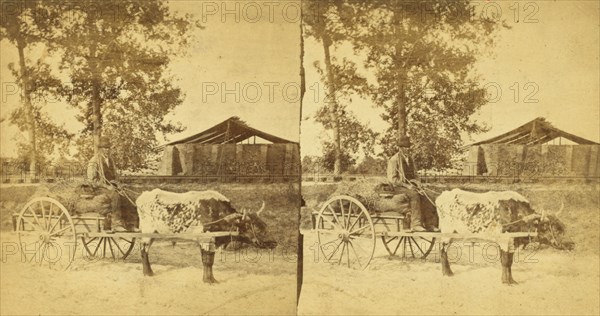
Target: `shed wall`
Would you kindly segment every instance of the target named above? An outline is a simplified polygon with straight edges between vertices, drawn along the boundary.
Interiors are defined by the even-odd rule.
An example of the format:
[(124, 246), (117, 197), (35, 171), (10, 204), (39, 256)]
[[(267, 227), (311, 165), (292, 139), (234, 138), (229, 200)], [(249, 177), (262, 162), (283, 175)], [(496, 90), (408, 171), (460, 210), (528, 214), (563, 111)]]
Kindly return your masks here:
[(165, 147), (159, 170), (159, 175), (174, 176), (286, 176), (298, 175), (300, 165), (298, 144), (179, 144)]
[(467, 157), (467, 162), (463, 167), (463, 175), (513, 176), (550, 177), (570, 176), (587, 177), (600, 177), (599, 145), (535, 145), (531, 146), (503, 144), (486, 144), (471, 147)]

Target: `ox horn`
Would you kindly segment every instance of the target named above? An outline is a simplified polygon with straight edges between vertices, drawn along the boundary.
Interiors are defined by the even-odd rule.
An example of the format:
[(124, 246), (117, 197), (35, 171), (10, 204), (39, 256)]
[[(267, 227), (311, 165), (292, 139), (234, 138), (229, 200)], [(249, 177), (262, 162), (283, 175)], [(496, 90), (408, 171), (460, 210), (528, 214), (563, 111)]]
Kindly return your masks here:
[(263, 210), (264, 212), (265, 204), (264, 199), (262, 202), (262, 206), (261, 207), (256, 213), (256, 214), (258, 217)]

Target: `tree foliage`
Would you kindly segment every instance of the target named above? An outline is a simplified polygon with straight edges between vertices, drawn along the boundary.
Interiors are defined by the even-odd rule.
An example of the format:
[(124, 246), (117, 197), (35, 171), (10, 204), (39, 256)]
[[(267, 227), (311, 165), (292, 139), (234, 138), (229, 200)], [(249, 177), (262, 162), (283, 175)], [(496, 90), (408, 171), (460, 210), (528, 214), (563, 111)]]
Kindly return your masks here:
[[(344, 106), (338, 106), (336, 115), (338, 121), (341, 139), (341, 146), (343, 149), (341, 159), (341, 172), (347, 171), (351, 166), (355, 165), (356, 161), (363, 155), (367, 156), (373, 154), (376, 140), (378, 134), (357, 119), (355, 115)], [(333, 172), (335, 169), (335, 152), (334, 143), (328, 139), (322, 142), (323, 151), (322, 162), (324, 168)], [(331, 122), (327, 120), (328, 114), (324, 113), (329, 110), (323, 106), (317, 113), (315, 117), (316, 121), (321, 123), (327, 129), (331, 128)]]
[[(58, 154), (58, 156), (63, 156), (68, 154), (68, 148), (75, 135), (67, 131), (63, 125), (58, 125), (42, 110), (41, 106), (34, 106), (34, 112), (35, 131), (37, 135), (36, 140), (36, 161), (38, 165), (38, 169), (42, 169), (50, 163), (50, 157), (54, 154)], [(14, 124), (22, 131), (26, 131), (25, 112), (23, 108), (17, 108), (11, 115), (9, 119)], [(30, 146), (28, 142), (18, 142), (17, 149), (18, 160), (25, 162), (29, 164), (31, 160)]]
[[(358, 147), (358, 142), (363, 141), (364, 137), (359, 138), (349, 141), (353, 134), (367, 135), (373, 133), (366, 126), (359, 123), (354, 116), (344, 116), (349, 113), (346, 109), (348, 103), (352, 102), (351, 96), (358, 90), (365, 87), (366, 80), (357, 73), (355, 63), (345, 58), (339, 60), (334, 56), (332, 56), (332, 52), (338, 44), (346, 40), (344, 31), (339, 26), (339, 16), (337, 12), (344, 1), (304, 1), (303, 6), (303, 22), (306, 27), (306, 35), (311, 36), (320, 42), (323, 47), (324, 60), (325, 66), (321, 67), (318, 61), (313, 64), (319, 74), (327, 90), (324, 104), (317, 112), (315, 116), (316, 121), (322, 124), (325, 129), (331, 131), (332, 136), (331, 140), (325, 142), (323, 147), (324, 153), (323, 159), (328, 168), (330, 163), (333, 174), (339, 174), (354, 164), (356, 151), (351, 150)], [(351, 120), (355, 124), (351, 126), (348, 125)], [(352, 147), (345, 147), (350, 143)]]
[[(48, 47), (45, 43), (45, 33), (56, 20), (49, 12), (51, 6), (42, 1), (19, 1), (1, 0), (0, 7), (4, 10), (0, 24), (0, 40), (5, 40), (12, 44), (18, 51), (19, 65), (11, 63), (8, 66), (21, 91), (21, 106), (15, 109), (10, 115), (10, 123), (16, 125), (20, 131), (29, 134), (26, 142), (17, 142), (19, 160), (29, 164), (29, 170), (33, 172), (40, 169), (47, 161), (49, 156), (57, 150), (64, 153), (73, 135), (67, 132), (63, 126), (54, 123), (44, 111), (48, 97), (55, 96), (61, 82), (51, 74), (49, 65), (44, 62), (44, 57), (48, 52)], [(34, 62), (32, 51), (36, 49), (43, 52), (39, 59)]]
[(355, 174), (376, 175), (386, 174), (387, 163), (386, 160), (379, 157), (367, 156), (355, 166), (351, 168), (351, 172)]
[(347, 109), (347, 105), (352, 103), (352, 97), (366, 88), (366, 79), (359, 74), (355, 63), (347, 58), (338, 59), (331, 54), (340, 43), (347, 41), (346, 35), (340, 24), (338, 12), (344, 1), (304, 1), (303, 23), (307, 26), (306, 36), (311, 36), (322, 43), (325, 63), (323, 68), (318, 60), (313, 65), (327, 89), (324, 105), (316, 111), (314, 118), (316, 122), (321, 123), (326, 130), (331, 131), (331, 139), (323, 142), (323, 163), (325, 168), (329, 169), (336, 175), (346, 170), (356, 162), (359, 146), (367, 154), (373, 151), (375, 133), (367, 125), (363, 124)]
[(156, 136), (183, 131), (182, 125), (164, 120), (167, 114), (183, 102), (184, 94), (174, 83), (176, 79), (169, 74), (167, 68), (173, 57), (184, 53), (191, 40), (191, 29), (198, 26), (191, 16), (177, 16), (170, 11), (165, 1), (119, 2), (118, 14), (112, 15), (102, 14), (101, 3), (94, 1), (79, 1), (78, 6), (71, 6), (61, 12), (62, 22), (53, 29), (51, 42), (61, 55), (60, 69), (69, 76), (69, 84), (64, 86), (62, 92), (68, 103), (81, 111), (77, 119), (85, 125), (83, 136), (92, 136), (94, 146), (98, 145), (100, 134), (112, 140), (114, 160), (119, 168), (137, 170), (148, 167), (147, 160), (155, 153), (158, 142)]
[(388, 157), (397, 151), (400, 143), (410, 136), (412, 151), (421, 168), (444, 168), (450, 165), (452, 157), (458, 153), (462, 143), (462, 135), (485, 131), (485, 126), (471, 119), (472, 115), (486, 103), (485, 96), (473, 67), (477, 57), (485, 53), (487, 48), (494, 44), (497, 29), (503, 24), (492, 19), (474, 18), (475, 12), (469, 1), (464, 0), (437, 2), (374, 1), (365, 2), (347, 2), (340, 11), (341, 19), (349, 29), (356, 53), (366, 55), (364, 65), (375, 75), (376, 83), (371, 85), (366, 93), (376, 105), (384, 109), (382, 118), (391, 124), (380, 141)]

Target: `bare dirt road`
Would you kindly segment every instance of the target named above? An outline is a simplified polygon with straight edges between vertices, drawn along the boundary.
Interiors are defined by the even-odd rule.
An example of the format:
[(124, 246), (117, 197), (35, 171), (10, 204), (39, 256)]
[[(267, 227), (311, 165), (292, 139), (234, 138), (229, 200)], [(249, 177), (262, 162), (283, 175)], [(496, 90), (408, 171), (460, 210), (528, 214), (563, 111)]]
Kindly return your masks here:
[[(215, 276), (220, 283), (211, 286), (202, 282), (202, 266), (199, 250), (192, 244), (177, 244), (174, 248), (168, 243), (154, 244), (150, 254), (155, 277), (143, 277), (138, 253), (134, 252), (126, 262), (114, 262), (108, 259), (90, 262), (77, 258), (69, 271), (53, 271), (44, 266), (20, 262), (20, 255), (12, 255), (12, 248), (3, 248), (0, 281), (1, 315), (29, 314), (58, 315), (73, 314), (97, 315), (126, 314), (161, 315), (206, 314), (294, 314), (296, 305), (296, 283), (295, 264), (290, 257), (285, 260), (277, 253), (271, 258), (254, 253), (240, 254), (236, 260), (235, 253), (217, 253), (214, 268)], [(2, 232), (2, 242), (5, 246), (16, 239), (13, 232)]]
[(341, 315), (376, 314), (472, 314), (477, 315), (500, 314), (536, 314), (541, 315), (564, 314), (588, 314), (595, 315), (599, 313), (600, 274), (598, 257), (593, 255), (580, 256), (575, 253), (561, 252), (549, 249), (533, 252), (522, 253), (521, 260), (513, 265), (513, 275), (520, 284), (511, 287), (500, 283), (501, 265), (492, 248), (487, 248), (486, 258), (482, 252), (483, 247), (462, 246), (460, 259), (457, 250), (449, 256), (455, 258), (452, 266), (454, 277), (442, 277), (438, 253), (435, 248), (425, 262), (389, 257), (378, 240), (375, 256), (365, 271), (358, 271), (334, 264), (319, 262), (314, 262), (315, 232), (305, 231), (304, 281), (298, 311), (300, 315), (332, 314)]
[[(75, 250), (75, 260), (69, 271), (50, 271), (44, 262), (41, 266), (21, 262), (17, 233), (12, 231), (12, 214), (21, 210), (23, 206), (36, 192), (37, 186), (2, 186), (0, 197), (0, 314), (5, 315), (23, 314), (63, 315), (67, 314), (104, 315), (117, 314), (121, 315), (142, 314), (146, 315), (257, 314), (291, 315), (296, 313), (296, 267), (297, 223), (294, 219), (297, 209), (298, 189), (290, 185), (283, 186), (276, 184), (183, 184), (160, 186), (178, 192), (192, 190), (215, 189), (230, 197), (237, 207), (253, 210), (264, 200), (267, 206), (262, 215), (279, 246), (271, 252), (250, 247), (236, 252), (218, 251), (215, 256), (214, 273), (220, 284), (208, 285), (202, 282), (203, 272), (200, 251), (193, 243), (178, 243), (174, 246), (167, 240), (156, 240), (150, 252), (150, 258), (155, 275), (151, 277), (142, 276), (139, 241), (126, 261), (98, 260), (86, 260), (80, 243)], [(140, 192), (146, 187), (135, 187)]]
[[(566, 224), (568, 237), (576, 243), (576, 251), (568, 252), (546, 248), (536, 251), (522, 252), (513, 265), (513, 276), (520, 284), (513, 286), (501, 285), (501, 265), (492, 246), (483, 256), (484, 243), (474, 248), (468, 243), (457, 242), (461, 250), (460, 257), (456, 249), (450, 253), (454, 277), (443, 277), (439, 260), (439, 249), (435, 247), (425, 262), (390, 257), (378, 239), (374, 258), (365, 271), (358, 271), (334, 264), (324, 263), (321, 256), (316, 260), (317, 239), (311, 225), (310, 213), (319, 210), (324, 202), (334, 193), (339, 184), (303, 186), (302, 193), (307, 203), (301, 222), (304, 234), (304, 281), (299, 303), (298, 313), (302, 315), (327, 314), (353, 315), (362, 314), (468, 314), (475, 315), (508, 314), (546, 315), (559, 314), (587, 314), (598, 315), (600, 311), (600, 225), (600, 188), (597, 184), (587, 185), (568, 185), (558, 184), (463, 184), (463, 188), (476, 191), (498, 190), (515, 190), (529, 199), (535, 209), (557, 210), (564, 202), (565, 208), (559, 218)], [(452, 189), (455, 185), (433, 187), (439, 190)], [(373, 185), (377, 183), (376, 179), (364, 185)]]

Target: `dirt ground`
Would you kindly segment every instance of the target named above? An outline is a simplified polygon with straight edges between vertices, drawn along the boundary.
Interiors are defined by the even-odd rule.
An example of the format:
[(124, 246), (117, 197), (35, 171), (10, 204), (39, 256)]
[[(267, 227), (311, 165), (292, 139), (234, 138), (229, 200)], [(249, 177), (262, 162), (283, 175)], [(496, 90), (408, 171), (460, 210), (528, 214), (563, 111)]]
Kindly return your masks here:
[(562, 314), (589, 314), (596, 315), (600, 313), (599, 204), (599, 189), (597, 185), (465, 185), (468, 190), (495, 190), (510, 189), (520, 191), (538, 209), (543, 206), (548, 210), (557, 210), (562, 202), (566, 203), (565, 209), (559, 218), (567, 225), (568, 236), (576, 242), (577, 248), (573, 252), (562, 251), (546, 248), (522, 252), (513, 266), (513, 275), (519, 285), (509, 286), (501, 284), (501, 264), (493, 252), (482, 254), (483, 244), (473, 248), (471, 243), (459, 244), (461, 253), (450, 254), (454, 277), (443, 277), (439, 260), (439, 248), (435, 248), (425, 262), (390, 257), (378, 239), (374, 258), (365, 271), (352, 270), (336, 264), (324, 263), (321, 256), (316, 259), (317, 244), (316, 233), (310, 230), (310, 212), (316, 210), (336, 188), (334, 184), (303, 186), (302, 191), (308, 207), (303, 210), (301, 220), (304, 237), (304, 280), (297, 312), (302, 315), (327, 314), (353, 315), (364, 314), (518, 314), (539, 315)]
[[(438, 249), (434, 249), (425, 262), (389, 257), (378, 240), (374, 258), (364, 272), (316, 261), (316, 236), (310, 229), (310, 212), (317, 209), (335, 189), (335, 184), (302, 187), (302, 193), (308, 205), (302, 212), (301, 225), (304, 236), (304, 281), (297, 312), (302, 315), (325, 314), (600, 314), (600, 275), (599, 186), (531, 185), (471, 185), (469, 189), (515, 189), (531, 200), (535, 208), (557, 209), (563, 201), (567, 206), (560, 217), (567, 226), (568, 235), (577, 243), (576, 251), (568, 252), (547, 248), (523, 253), (513, 267), (514, 278), (521, 284), (507, 287), (500, 282), (500, 263), (489, 256), (485, 260), (480, 247), (472, 248), (462, 244), (461, 255), (452, 260), (453, 277), (442, 277)], [(32, 264), (22, 263), (12, 247), (17, 242), (15, 234), (11, 232), (10, 213), (19, 209), (32, 193), (31, 187), (3, 188), (0, 198), (0, 215), (2, 248), (0, 270), (0, 314), (296, 314), (296, 260), (294, 247), (279, 246), (273, 254), (248, 250), (236, 253), (219, 251), (216, 255), (214, 269), (219, 284), (207, 285), (201, 282), (202, 266), (198, 249), (194, 244), (179, 243), (173, 247), (167, 240), (153, 245), (150, 256), (156, 276), (143, 278), (138, 248), (125, 262), (102, 260), (88, 262), (79, 255), (69, 271), (54, 271)], [(294, 188), (266, 185), (240, 185), (218, 188), (239, 207), (255, 208), (265, 198), (268, 208), (265, 212), (283, 245), (292, 245), (296, 239), (294, 235), (296, 222)]]
[[(240, 253), (236, 262), (236, 254), (217, 252), (214, 267), (215, 278), (221, 283), (209, 285), (202, 282), (202, 264), (198, 248), (191, 244), (178, 244), (173, 248), (170, 243), (161, 242), (152, 246), (150, 256), (155, 276), (144, 277), (141, 270), (142, 266), (137, 252), (124, 262), (114, 262), (108, 259), (89, 262), (77, 258), (70, 271), (53, 271), (44, 265), (40, 266), (20, 262), (20, 256), (4, 251), (1, 268), (0, 293), (1, 300), (0, 315), (26, 314), (61, 315), (71, 314), (98, 315), (120, 314), (169, 315), (197, 314), (294, 314), (296, 302), (296, 264), (293, 256), (283, 257), (281, 253), (275, 253), (271, 260), (265, 252), (259, 258), (256, 252)], [(4, 232), (1, 242), (5, 245), (15, 240), (14, 234)]]
[(526, 259), (538, 261), (513, 263), (513, 276), (519, 285), (509, 286), (501, 284), (501, 272), (499, 260), (487, 262), (475, 247), (473, 263), (467, 259), (467, 247), (463, 248), (463, 259), (452, 264), (454, 277), (442, 277), (439, 257), (432, 253), (426, 262), (390, 258), (380, 244), (367, 270), (358, 271), (334, 264), (315, 262), (312, 255), (316, 240), (314, 233), (306, 232), (305, 237), (304, 280), (297, 314), (306, 315), (421, 314), (426, 315), (440, 314), (449, 315), (455, 314), (488, 315), (500, 314), (523, 315), (551, 315), (558, 314), (581, 315), (596, 315), (600, 312), (599, 305), (600, 282), (598, 257), (593, 255), (581, 256), (575, 254), (544, 250)]
[[(213, 184), (214, 188), (229, 197), (235, 207), (257, 208), (264, 199), (267, 206), (263, 214), (274, 236), (281, 243), (271, 252), (250, 247), (235, 252), (218, 250), (215, 257), (214, 274), (219, 284), (209, 285), (202, 282), (203, 271), (199, 248), (194, 243), (178, 242), (174, 247), (170, 241), (156, 241), (150, 250), (150, 259), (155, 275), (151, 277), (143, 277), (138, 243), (127, 260), (116, 262), (110, 259), (94, 260), (85, 259), (83, 249), (78, 245), (74, 262), (68, 271), (55, 271), (48, 268), (46, 261), (41, 264), (21, 262), (21, 254), (15, 251), (18, 239), (11, 226), (10, 214), (21, 207), (28, 200), (35, 188), (25, 186), (2, 188), (0, 200), (2, 259), (0, 266), (0, 315), (27, 314), (84, 314), (88, 315), (111, 314), (183, 315), (188, 314), (296, 314), (297, 220), (297, 187), (285, 184)], [(204, 189), (203, 185), (165, 185), (161, 187), (175, 191)]]

